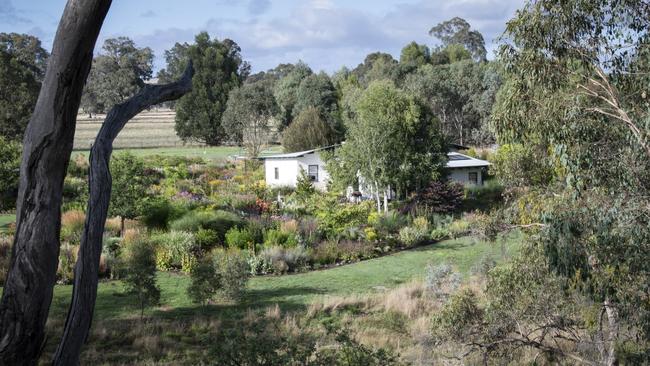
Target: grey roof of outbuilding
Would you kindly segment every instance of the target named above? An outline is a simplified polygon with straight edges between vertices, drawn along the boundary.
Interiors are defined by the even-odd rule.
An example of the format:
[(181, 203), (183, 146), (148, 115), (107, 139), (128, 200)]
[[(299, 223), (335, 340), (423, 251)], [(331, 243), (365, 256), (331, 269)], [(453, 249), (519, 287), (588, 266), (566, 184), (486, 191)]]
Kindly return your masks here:
[(318, 151), (330, 150), (341, 145), (332, 145), (330, 146), (324, 147), (308, 150), (297, 152), (281, 154), (262, 156), (258, 159), (264, 160), (269, 159), (289, 159), (302, 157), (306, 155), (311, 154)]
[[(478, 159), (456, 152), (450, 152), (447, 154), (449, 159), (446, 165), (447, 168), (459, 168), (482, 167), (486, 167), (491, 164), (487, 161)], [(260, 157), (261, 160), (272, 159), (293, 159), (302, 157), (309, 154), (324, 150), (329, 150), (341, 145), (334, 145), (330, 146), (297, 152), (264, 156)]]

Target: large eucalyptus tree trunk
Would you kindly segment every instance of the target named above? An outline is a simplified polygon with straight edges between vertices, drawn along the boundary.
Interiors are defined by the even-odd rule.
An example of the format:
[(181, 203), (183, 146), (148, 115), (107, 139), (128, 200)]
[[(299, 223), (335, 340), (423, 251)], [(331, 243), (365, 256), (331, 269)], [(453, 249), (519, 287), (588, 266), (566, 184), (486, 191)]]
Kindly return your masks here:
[(58, 27), (45, 77), (36, 106), (25, 133), (17, 204), (16, 231), (9, 269), (0, 306), (0, 365), (31, 365), (37, 362), (44, 343), (44, 329), (52, 297), (58, 263), (62, 188), (72, 148), (77, 114), (84, 84), (91, 66), (95, 44), (102, 24), (111, 4), (111, 0), (68, 0)]
[(83, 345), (87, 337), (91, 325), (97, 292), (99, 263), (102, 250), (102, 240), (110, 202), (112, 181), (109, 169), (114, 140), (129, 120), (150, 106), (177, 99), (191, 90), (194, 70), (191, 61), (182, 77), (178, 82), (164, 85), (147, 85), (137, 94), (125, 102), (112, 108), (101, 127), (90, 153), (89, 188), (89, 197), (84, 230), (81, 239), (81, 244), (75, 270), (73, 297), (66, 321), (64, 334), (54, 358), (53, 365), (76, 365)]

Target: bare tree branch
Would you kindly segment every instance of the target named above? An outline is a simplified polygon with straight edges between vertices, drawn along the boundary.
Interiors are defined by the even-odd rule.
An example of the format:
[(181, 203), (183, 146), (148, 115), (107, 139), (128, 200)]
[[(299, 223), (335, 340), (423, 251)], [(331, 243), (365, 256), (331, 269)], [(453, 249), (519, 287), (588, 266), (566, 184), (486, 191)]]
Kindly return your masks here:
[(191, 90), (194, 70), (191, 60), (181, 79), (174, 83), (163, 85), (147, 85), (137, 94), (123, 103), (112, 108), (102, 125), (90, 153), (89, 195), (85, 226), (82, 236), (78, 259), (75, 268), (75, 277), (72, 300), (66, 321), (64, 333), (53, 360), (53, 365), (77, 365), (81, 349), (90, 329), (97, 293), (99, 262), (102, 249), (102, 239), (110, 201), (112, 180), (109, 169), (114, 140), (129, 120), (139, 113), (153, 105), (180, 98)]

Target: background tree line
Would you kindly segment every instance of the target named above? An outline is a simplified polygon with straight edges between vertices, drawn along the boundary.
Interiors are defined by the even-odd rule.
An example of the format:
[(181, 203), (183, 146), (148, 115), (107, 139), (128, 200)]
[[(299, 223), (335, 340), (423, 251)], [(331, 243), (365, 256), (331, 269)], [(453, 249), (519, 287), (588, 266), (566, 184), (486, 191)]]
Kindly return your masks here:
[[(208, 145), (235, 144), (245, 147), (248, 155), (257, 156), (269, 144), (281, 142), (286, 152), (298, 151), (332, 145), (345, 140), (356, 125), (359, 103), (364, 92), (373, 82), (388, 81), (401, 92), (411, 95), (436, 118), (446, 140), (463, 144), (486, 145), (495, 141), (487, 126), (496, 94), (502, 84), (498, 64), (486, 61), (483, 37), (461, 18), (455, 18), (432, 27), (430, 34), (438, 39), (439, 45), (433, 48), (412, 42), (403, 47), (399, 60), (386, 53), (372, 53), (354, 69), (343, 68), (331, 76), (323, 72), (315, 73), (306, 63), (281, 64), (273, 69), (251, 75), (249, 63), (243, 60), (240, 47), (232, 40), (211, 39), (206, 32), (198, 34), (192, 44), (178, 43), (165, 52), (166, 67), (156, 74), (158, 83), (167, 83), (180, 77), (190, 58), (194, 61), (193, 91), (179, 100), (164, 104), (176, 110), (176, 132), (183, 140), (204, 143)], [(1, 94), (0, 136), (19, 141), (35, 104), (48, 56), (37, 38), (28, 35), (2, 34), (0, 40)], [(128, 99), (153, 77), (153, 52), (150, 48), (137, 46), (129, 37), (106, 39), (99, 54), (94, 57), (91, 70), (82, 95), (81, 109), (88, 114), (106, 113), (111, 107)], [(10, 206), (17, 187), (17, 161), (7, 165), (3, 193), (5, 204)], [(16, 145), (7, 144), (5, 148), (17, 149)]]

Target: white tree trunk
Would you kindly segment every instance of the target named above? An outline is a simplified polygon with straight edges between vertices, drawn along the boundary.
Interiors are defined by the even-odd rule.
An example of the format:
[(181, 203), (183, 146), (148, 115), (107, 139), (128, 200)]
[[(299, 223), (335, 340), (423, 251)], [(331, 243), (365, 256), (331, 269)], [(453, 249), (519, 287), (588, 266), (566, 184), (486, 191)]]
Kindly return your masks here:
[(374, 189), (373, 188), (375, 194), (377, 206), (377, 212), (380, 213), (381, 213), (381, 203), (380, 198), (378, 185), (376, 181), (374, 183), (375, 186)]
[(618, 365), (618, 360), (615, 347), (617, 339), (618, 341), (619, 331), (618, 311), (613, 303), (612, 304), (609, 298), (606, 298), (603, 304), (604, 305), (608, 320), (608, 329), (607, 350), (607, 356), (605, 364), (608, 366)]
[(384, 212), (387, 213), (388, 211), (388, 200), (389, 190), (386, 190), (384, 193)]

